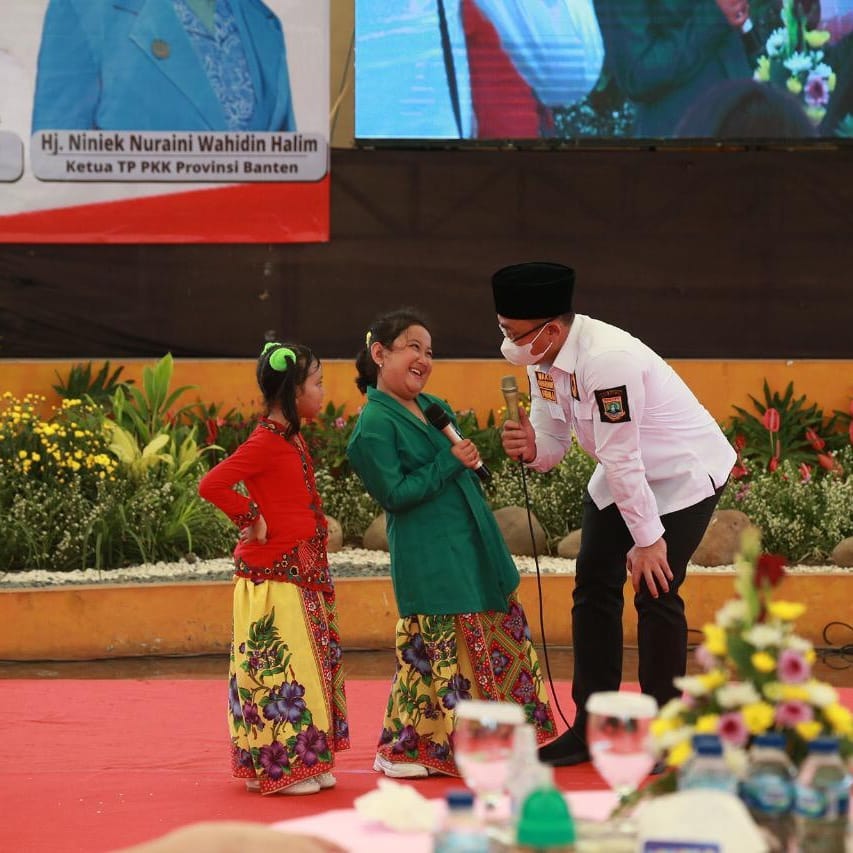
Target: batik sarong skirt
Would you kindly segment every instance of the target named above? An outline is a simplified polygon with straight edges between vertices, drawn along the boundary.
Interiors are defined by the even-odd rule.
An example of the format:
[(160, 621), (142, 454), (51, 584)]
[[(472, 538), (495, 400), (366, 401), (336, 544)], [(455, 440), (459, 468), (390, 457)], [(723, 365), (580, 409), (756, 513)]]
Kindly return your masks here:
[(337, 626), (334, 594), (310, 590), (287, 582), (267, 581), (257, 583), (238, 577), (233, 596), (233, 638), (230, 661), (228, 722), (231, 739), (232, 773), (237, 778), (259, 781), (261, 793), (270, 793), (333, 769), (335, 752), (350, 748), (340, 642)]
[(555, 737), (555, 723), (524, 612), (514, 595), (506, 613), (496, 611), (451, 615), (416, 615), (398, 619), (396, 631), (396, 671), (393, 681), (377, 752), (391, 762), (420, 764), (445, 774), (459, 775), (453, 756), (454, 709), (460, 700), (469, 698), (513, 702), (522, 706), (528, 722), (534, 725), (539, 744)]

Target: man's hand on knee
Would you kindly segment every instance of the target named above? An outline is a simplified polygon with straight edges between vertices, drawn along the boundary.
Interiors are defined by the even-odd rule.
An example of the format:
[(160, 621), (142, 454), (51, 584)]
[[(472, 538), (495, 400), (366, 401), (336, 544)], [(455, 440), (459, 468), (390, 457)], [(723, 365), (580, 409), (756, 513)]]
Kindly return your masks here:
[(665, 593), (669, 591), (669, 582), (673, 580), (673, 574), (669, 566), (667, 558), (667, 549), (665, 540), (661, 537), (655, 542), (648, 546), (643, 547), (635, 545), (629, 550), (626, 560), (626, 568), (631, 577), (635, 595), (640, 592), (641, 583), (644, 579), (649, 592), (654, 598), (658, 598), (661, 591)]

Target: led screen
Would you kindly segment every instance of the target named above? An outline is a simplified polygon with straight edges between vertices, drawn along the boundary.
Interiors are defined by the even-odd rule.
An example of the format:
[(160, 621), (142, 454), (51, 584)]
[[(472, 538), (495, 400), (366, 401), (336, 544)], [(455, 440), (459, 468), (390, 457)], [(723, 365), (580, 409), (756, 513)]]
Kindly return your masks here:
[(493, 140), (578, 142), (694, 138), (841, 138), (853, 134), (851, 79), (853, 72), (853, 0), (596, 0), (356, 0), (355, 99), (356, 138), (362, 142)]

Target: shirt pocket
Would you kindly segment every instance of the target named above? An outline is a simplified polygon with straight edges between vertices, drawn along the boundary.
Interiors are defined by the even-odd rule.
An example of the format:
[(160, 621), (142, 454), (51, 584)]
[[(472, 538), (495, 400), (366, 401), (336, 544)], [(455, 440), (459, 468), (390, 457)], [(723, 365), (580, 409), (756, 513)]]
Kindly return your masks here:
[(579, 421), (591, 421), (593, 416), (593, 403), (590, 401), (574, 401), (573, 405), (575, 418)]

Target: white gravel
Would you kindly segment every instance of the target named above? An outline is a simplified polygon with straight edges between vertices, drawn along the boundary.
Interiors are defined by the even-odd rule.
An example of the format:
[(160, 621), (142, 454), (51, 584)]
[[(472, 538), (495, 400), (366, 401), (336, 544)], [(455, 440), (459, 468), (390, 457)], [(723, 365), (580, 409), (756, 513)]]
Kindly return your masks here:
[[(154, 563), (104, 571), (93, 569), (58, 572), (36, 570), (24, 572), (6, 572), (0, 575), (0, 590), (98, 584), (193, 582), (228, 581), (232, 578), (233, 562), (229, 557), (220, 559)], [(328, 556), (334, 577), (375, 577), (389, 575), (390, 559), (387, 552), (353, 548), (346, 548)], [(539, 560), (541, 574), (574, 574), (576, 561), (543, 555)], [(853, 570), (832, 565), (814, 566), (788, 567), (789, 572), (807, 574), (852, 574)], [(704, 567), (690, 564), (687, 573), (733, 573), (733, 566)], [(522, 573), (536, 573), (533, 557), (515, 557), (516, 564)]]

